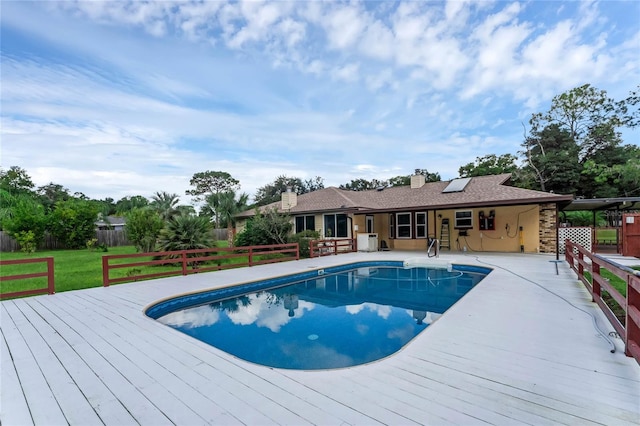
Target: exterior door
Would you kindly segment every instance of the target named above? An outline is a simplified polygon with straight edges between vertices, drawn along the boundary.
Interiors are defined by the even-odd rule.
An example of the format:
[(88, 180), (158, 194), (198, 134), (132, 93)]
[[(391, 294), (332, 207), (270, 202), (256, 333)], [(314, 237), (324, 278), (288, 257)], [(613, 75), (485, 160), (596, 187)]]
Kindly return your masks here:
[(366, 219), (366, 233), (374, 233), (374, 216), (370, 215), (367, 215), (365, 219)]
[(640, 213), (630, 213), (628, 214), (624, 214), (622, 220), (622, 254), (625, 256), (640, 257)]

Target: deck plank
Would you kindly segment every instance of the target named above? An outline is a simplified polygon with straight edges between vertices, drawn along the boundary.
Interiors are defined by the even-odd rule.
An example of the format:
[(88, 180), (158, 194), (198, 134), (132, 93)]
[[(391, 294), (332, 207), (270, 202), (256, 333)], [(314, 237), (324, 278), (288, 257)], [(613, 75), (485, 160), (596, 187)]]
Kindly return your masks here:
[[(44, 375), (40, 369), (36, 357), (21, 332), (22, 328), (28, 328), (25, 318), (20, 315), (16, 315), (17, 309), (14, 301), (2, 302), (2, 309), (7, 311), (2, 318), (3, 333), (10, 352), (12, 361), (33, 420), (34, 424), (66, 424), (67, 421)], [(3, 413), (8, 410), (13, 411), (13, 407), (3, 405)], [(11, 323), (17, 327), (12, 330)], [(5, 327), (6, 322), (9, 326)]]
[[(0, 330), (0, 360), (5, 360), (0, 371), (0, 384), (2, 387), (2, 392), (0, 392), (0, 413), (4, 412), (9, 414), (4, 419), (5, 424), (26, 425), (33, 424), (33, 420), (31, 416), (22, 385), (21, 385), (4, 336), (6, 329)], [(2, 322), (8, 323), (9, 318), (4, 319), (4, 313)], [(7, 407), (4, 411), (3, 412), (3, 407)]]
[[(173, 295), (353, 261), (407, 258), (416, 254), (389, 252), (345, 255), (134, 283), (0, 302), (2, 391), (0, 421), (4, 424), (81, 424), (90, 418), (106, 424), (348, 424), (352, 425), (393, 424), (597, 424), (640, 425), (640, 366), (619, 352), (610, 355), (607, 344), (596, 332), (590, 318), (557, 297), (562, 296), (577, 307), (594, 313), (606, 330), (611, 329), (567, 266), (560, 263), (558, 276), (549, 256), (484, 254), (453, 257), (454, 263), (497, 265), (491, 275), (400, 352), (384, 360), (357, 367), (327, 371), (303, 371), (276, 369), (248, 363), (144, 316), (144, 308), (158, 300)], [(533, 278), (534, 284), (521, 277)]]

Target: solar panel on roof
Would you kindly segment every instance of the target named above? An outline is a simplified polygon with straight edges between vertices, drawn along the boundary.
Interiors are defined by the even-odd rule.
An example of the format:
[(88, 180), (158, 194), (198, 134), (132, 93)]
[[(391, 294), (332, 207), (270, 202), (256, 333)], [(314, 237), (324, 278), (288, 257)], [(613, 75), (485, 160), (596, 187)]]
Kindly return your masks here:
[(471, 180), (471, 178), (458, 178), (460, 179), (455, 179), (451, 181), (448, 185), (442, 192), (444, 193), (455, 192), (462, 192)]

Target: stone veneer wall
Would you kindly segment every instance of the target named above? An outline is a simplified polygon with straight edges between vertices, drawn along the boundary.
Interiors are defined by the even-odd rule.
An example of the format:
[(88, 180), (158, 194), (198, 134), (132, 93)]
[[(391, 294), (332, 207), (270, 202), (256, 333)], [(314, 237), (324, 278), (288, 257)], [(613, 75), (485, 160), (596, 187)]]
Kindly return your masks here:
[(556, 224), (557, 220), (556, 207), (556, 203), (539, 204), (539, 231), (540, 253), (555, 253), (557, 248), (556, 231)]

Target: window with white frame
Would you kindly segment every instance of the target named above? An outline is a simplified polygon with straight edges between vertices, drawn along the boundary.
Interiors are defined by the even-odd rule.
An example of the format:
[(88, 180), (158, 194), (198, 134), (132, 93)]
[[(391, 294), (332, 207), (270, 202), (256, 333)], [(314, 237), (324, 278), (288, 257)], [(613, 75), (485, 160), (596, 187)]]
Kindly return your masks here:
[(305, 216), (295, 216), (295, 233), (302, 232), (306, 230), (315, 230), (315, 215), (307, 215)]
[(459, 210), (455, 212), (454, 223), (454, 227), (458, 229), (466, 229), (473, 228), (473, 210)]
[(396, 213), (396, 234), (397, 238), (411, 238), (412, 236), (411, 230), (412, 224), (411, 217), (411, 213)]
[(426, 212), (418, 212), (415, 219), (416, 223), (416, 238), (426, 238), (427, 236), (427, 229)]

